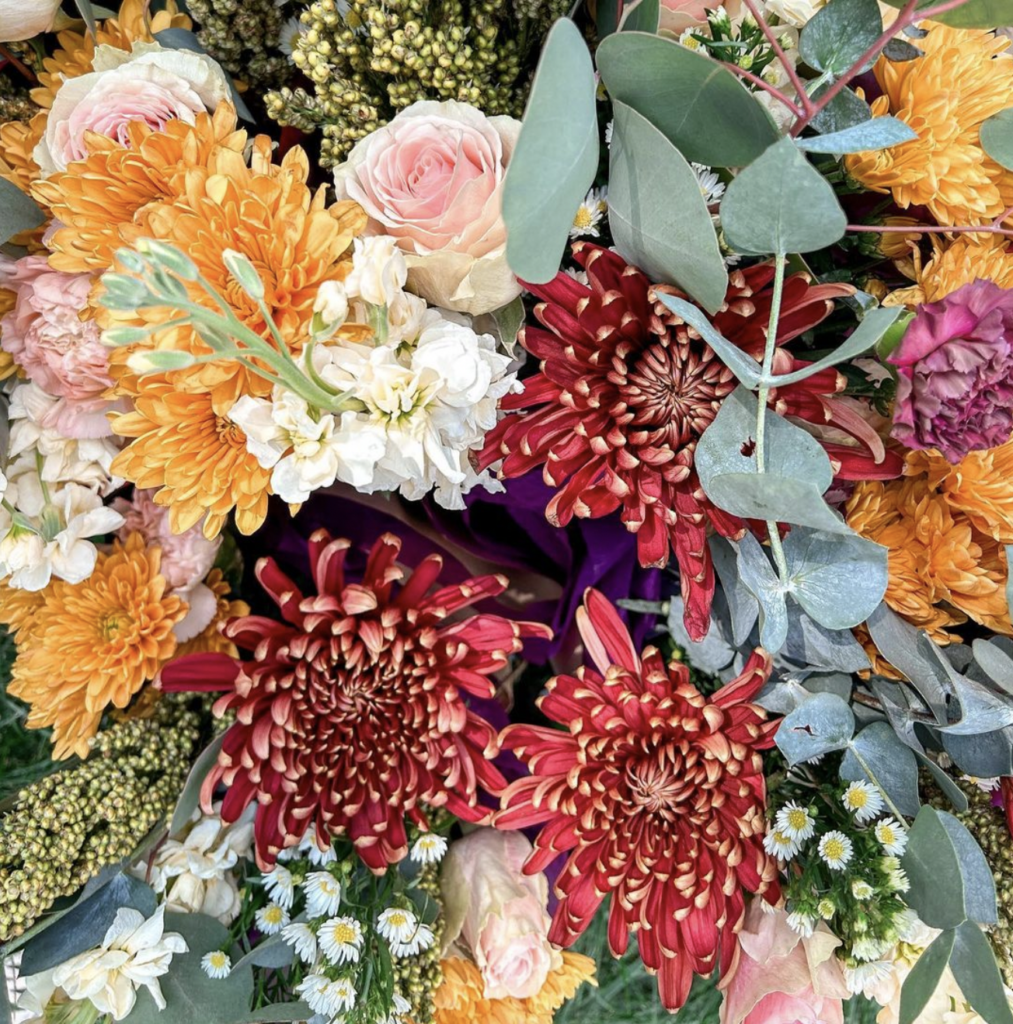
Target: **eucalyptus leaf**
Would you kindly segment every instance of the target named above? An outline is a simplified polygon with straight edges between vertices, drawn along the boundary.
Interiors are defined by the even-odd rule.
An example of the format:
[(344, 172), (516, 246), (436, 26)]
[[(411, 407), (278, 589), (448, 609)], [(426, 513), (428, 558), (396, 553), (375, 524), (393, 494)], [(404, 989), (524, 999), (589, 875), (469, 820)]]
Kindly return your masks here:
[(719, 167), (739, 167), (750, 163), (781, 136), (768, 112), (725, 67), (710, 58), (680, 45), (674, 40), (643, 32), (623, 31), (603, 40), (596, 52), (597, 67), (613, 100), (627, 104), (648, 120), (676, 146), (687, 160)]
[(33, 200), (10, 181), (0, 178), (0, 243), (5, 243), (21, 232), (34, 229), (45, 223), (45, 216), (40, 208)]
[(831, 0), (826, 6), (816, 12), (802, 30), (799, 40), (799, 55), (809, 66), (838, 78), (844, 75), (879, 38), (884, 28), (877, 0)]
[(205, 779), (216, 762), (224, 740), (225, 733), (221, 732), (200, 754), (190, 771), (173, 813), (169, 826), (169, 836), (176, 836), (188, 825), (199, 805), (201, 788)]
[(919, 136), (904, 122), (891, 116), (880, 116), (837, 132), (796, 139), (797, 147), (807, 152), (836, 154), (853, 153), (882, 149), (914, 140)]
[(748, 531), (738, 543), (738, 568), (742, 582), (756, 599), (759, 605), (759, 622), (760, 640), (763, 647), (772, 653), (779, 651), (785, 642), (788, 628), (787, 606), (783, 586), (759, 542)]
[(233, 1020), (230, 1024), (280, 1024), (287, 1022), (307, 1021), (313, 1019), (313, 1010), (304, 1002), (286, 1002), (267, 1005), (255, 1011), (251, 1011)]
[(731, 638), (734, 645), (739, 648), (746, 643), (759, 614), (759, 606), (755, 597), (744, 585), (739, 575), (737, 550), (730, 541), (716, 534), (708, 541), (713, 563), (728, 607), (732, 634)]
[[(1007, 613), (1013, 622), (1013, 571), (1008, 571), (1006, 590), (1006, 595), (1008, 612)], [(1008, 567), (1013, 566), (1013, 545), (1004, 545), (1004, 551)]]
[(611, 148), (608, 204), (609, 223), (616, 249), (629, 263), (642, 269), (651, 280), (675, 284), (714, 314), (723, 304), (729, 282), (717, 235), (693, 169), (672, 143), (645, 118), (620, 101), (614, 102), (614, 124)]
[(1013, 170), (1013, 108), (1008, 108), (990, 117), (982, 123), (979, 135), (981, 146), (992, 159), (1007, 170)]
[(979, 638), (973, 641), (972, 648), (976, 663), (993, 683), (1013, 696), (1013, 659), (996, 644)]
[(904, 980), (902, 985), (899, 1013), (899, 1024), (915, 1024), (936, 989), (949, 960), (957, 933), (955, 929), (946, 929), (939, 934), (921, 954)]
[(918, 766), (914, 753), (899, 740), (890, 724), (879, 720), (867, 726), (853, 738), (846, 751), (840, 767), (840, 777), (847, 781), (869, 781), (881, 787), (900, 812), (911, 817), (917, 814), (920, 804), (918, 789)]
[(552, 279), (558, 270), (575, 214), (595, 178), (599, 160), (599, 144), (594, 73), (586, 43), (573, 21), (558, 19), (547, 36), (529, 96), (524, 120), (503, 184), (502, 212), (507, 231), (507, 258), (511, 269), (523, 280), (542, 284)]
[[(1009, 0), (966, 0), (968, 1), (951, 10), (933, 16), (933, 20), (950, 26), (962, 28), (995, 28), (1010, 24), (1011, 16)], [(923, 0), (916, 6), (919, 10), (937, 5), (938, 0)], [(900, 8), (905, 6), (906, 0), (885, 0), (891, 7)]]
[[(170, 27), (154, 34), (154, 39), (163, 46), (171, 49), (184, 50), (207, 55), (207, 51), (200, 42), (196, 34), (189, 30), (177, 27)], [(226, 78), (228, 82), (231, 94), (230, 99), (239, 117), (249, 122), (254, 122), (253, 116), (230, 76), (226, 72)]]
[(685, 601), (679, 594), (671, 600), (666, 625), (675, 642), (685, 651), (687, 659), (692, 666), (705, 673), (716, 675), (731, 663), (737, 650), (729, 644), (714, 620), (720, 598), (718, 591), (715, 596), (712, 606), (712, 623), (706, 635), (701, 641), (694, 641), (689, 635), (684, 624)]
[(780, 652), (781, 656), (810, 667), (850, 673), (869, 669), (870, 664), (864, 649), (850, 629), (834, 630), (828, 629), (811, 618), (793, 601), (788, 606), (788, 631), (785, 643)]
[(935, 761), (918, 751), (914, 751), (916, 757), (921, 763), (932, 775), (936, 783), (946, 796), (958, 814), (966, 812), (968, 805), (967, 797), (951, 778)]
[(900, 739), (918, 755), (924, 755), (924, 747), (915, 727), (920, 716), (921, 710), (917, 703), (918, 698), (910, 689), (895, 681), (874, 674), (870, 679), (868, 685), (879, 702), (891, 725)]
[(619, 29), (625, 31), (640, 31), (648, 33), (656, 33), (659, 27), (660, 11), (660, 5), (659, 0), (637, 0), (625, 10)]
[(830, 629), (846, 629), (861, 624), (880, 604), (888, 584), (887, 549), (855, 534), (835, 534), (794, 528), (784, 540), (783, 546), (788, 569), (789, 594), (814, 620)]
[(818, 693), (783, 719), (775, 735), (775, 742), (790, 764), (795, 764), (833, 751), (845, 749), (853, 737), (855, 725), (854, 715), (848, 703), (833, 693)]
[[(822, 133), (828, 134), (838, 132), (870, 120), (872, 116), (872, 111), (868, 104), (851, 89), (845, 88), (834, 97), (828, 104), (815, 115), (811, 123), (813, 128)], [(814, 91), (812, 99), (818, 100), (830, 87), (829, 83)]]
[(791, 138), (785, 137), (770, 147), (730, 182), (721, 204), (721, 223), (726, 242), (736, 251), (746, 254), (769, 254), (806, 253), (832, 245), (844, 236), (847, 220), (831, 185), (807, 160)]
[(904, 40), (894, 38), (887, 43), (883, 50), (883, 54), (892, 62), (907, 62), (918, 58), (924, 55), (924, 51)]
[[(90, 0), (75, 0), (75, 4), (82, 18), (85, 22), (92, 39), (96, 39), (97, 25), (97, 21), (95, 11)], [(33, 0), (28, 0), (29, 4)]]
[(619, 26), (622, 7), (622, 0), (598, 0), (595, 6), (595, 13), (597, 34), (599, 39), (603, 39), (610, 34), (616, 31)]
[(284, 940), (279, 933), (266, 938), (255, 946), (246, 954), (233, 964), (233, 971), (249, 965), (270, 968), (277, 968), (287, 966), (293, 963), (295, 958), (295, 948)]
[(950, 955), (949, 964), (961, 992), (974, 1011), (988, 1024), (1013, 1024), (1013, 1016), (993, 948), (977, 924), (970, 920), (960, 925), (956, 930), (955, 940)]
[(964, 773), (982, 778), (989, 778), (1013, 775), (1013, 726), (976, 735), (956, 735), (948, 732), (942, 735), (943, 748), (958, 768)]

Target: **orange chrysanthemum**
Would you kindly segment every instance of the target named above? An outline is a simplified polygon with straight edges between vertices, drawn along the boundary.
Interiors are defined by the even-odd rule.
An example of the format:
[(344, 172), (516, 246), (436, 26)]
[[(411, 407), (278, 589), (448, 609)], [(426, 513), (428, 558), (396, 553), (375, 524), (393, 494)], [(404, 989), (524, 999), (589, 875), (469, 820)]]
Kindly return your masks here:
[(238, 650), (235, 644), (223, 634), (222, 629), (229, 619), (245, 616), (251, 612), (249, 606), (245, 601), (228, 599), (231, 589), (220, 569), (212, 569), (203, 583), (208, 587), (216, 597), (216, 608), (215, 615), (203, 632), (178, 646), (174, 657), (181, 657), (188, 654), (207, 653), (221, 653), (233, 657), (238, 657)]
[[(15, 609), (5, 610), (4, 617), (13, 623), (20, 619), (22, 626), (16, 633), (18, 652), (8, 693), (32, 705), (25, 725), (32, 729), (53, 726), (54, 758), (61, 759), (74, 754), (85, 757), (107, 706), (123, 708), (177, 649), (173, 626), (184, 617), (188, 606), (176, 596), (168, 593), (165, 579), (160, 573), (161, 549), (146, 548), (140, 534), (132, 534), (124, 545), (116, 542), (111, 553), (100, 554), (91, 577), (77, 585), (56, 579), (42, 594), (43, 601), (14, 601)], [(4, 605), (16, 591), (6, 590), (0, 596)]]
[(862, 535), (881, 544), (889, 550), (889, 581), (885, 599), (890, 608), (943, 644), (954, 639), (946, 630), (971, 619), (998, 633), (1013, 634), (1005, 592), (1008, 570), (1002, 546), (1013, 541), (1013, 441), (997, 448), (972, 452), (955, 466), (934, 452), (912, 452), (907, 457), (904, 478), (886, 483), (871, 481), (858, 484), (847, 506), (848, 524)]
[(27, 123), (16, 121), (8, 122), (0, 126), (0, 176), (14, 184), (23, 191), (29, 192), (33, 183), (37, 180), (40, 172), (32, 154), (35, 147), (44, 134), (46, 119), (45, 113), (38, 113)]
[(164, 375), (150, 375), (140, 379), (134, 398), (134, 411), (116, 417), (112, 426), (118, 435), (134, 439), (114, 460), (111, 471), (144, 488), (159, 488), (153, 499), (157, 504), (169, 507), (171, 528), (177, 534), (197, 524), (206, 513), (203, 529), (207, 538), (217, 537), (234, 507), (237, 527), (244, 534), (252, 533), (262, 524), (267, 512), (270, 475), (247, 450), (245, 433), (226, 417), (235, 399), (231, 398), (220, 404), (211, 393), (201, 390), (190, 392), (177, 389)]
[(903, 271), (916, 280), (915, 286), (896, 291), (884, 302), (885, 306), (914, 305), (938, 301), (963, 286), (978, 280), (989, 280), (1003, 288), (1013, 288), (1013, 253), (1010, 249), (1008, 239), (998, 235), (962, 234), (952, 241), (933, 238), (933, 256), (923, 265), (917, 254), (910, 264), (910, 268)]
[(160, 132), (139, 121), (128, 125), (130, 146), (96, 134), (88, 136), (89, 156), (33, 186), (33, 193), (62, 225), (49, 242), (53, 252), (49, 262), (54, 268), (69, 272), (106, 271), (112, 264), (115, 250), (151, 233), (146, 218), (157, 203), (177, 200), (183, 191), (186, 173), (198, 167), (206, 167), (213, 153), (221, 149), (241, 154), (248, 139), (245, 130), (237, 130), (236, 111), (224, 101), (213, 115), (199, 114), (193, 126), (182, 121), (169, 121)]
[[(0, 382), (11, 376), (19, 369), (12, 356), (8, 351), (0, 349)], [(16, 296), (14, 292), (0, 287), (0, 319), (13, 309), (16, 301)]]
[(442, 980), (433, 997), (435, 1024), (551, 1024), (556, 1010), (573, 996), (582, 983), (598, 984), (594, 981), (595, 963), (590, 957), (568, 951), (562, 951), (562, 966), (550, 972), (545, 984), (538, 994), (523, 1000), (515, 998), (489, 999), (484, 996), (484, 982), (478, 967), (468, 960), (453, 957), (441, 960)]
[(1006, 52), (1008, 40), (989, 31), (958, 29), (927, 21), (928, 35), (917, 43), (925, 55), (914, 61), (892, 61), (883, 55), (874, 68), (883, 93), (872, 105), (874, 116), (891, 114), (908, 124), (919, 138), (901, 145), (846, 156), (845, 164), (850, 175), (874, 191), (890, 193), (900, 208), (925, 205), (940, 224), (981, 224), (992, 220), (1013, 203), (1013, 173), (1004, 169), (985, 153), (978, 138), (982, 122), (1013, 104), (1013, 54)]

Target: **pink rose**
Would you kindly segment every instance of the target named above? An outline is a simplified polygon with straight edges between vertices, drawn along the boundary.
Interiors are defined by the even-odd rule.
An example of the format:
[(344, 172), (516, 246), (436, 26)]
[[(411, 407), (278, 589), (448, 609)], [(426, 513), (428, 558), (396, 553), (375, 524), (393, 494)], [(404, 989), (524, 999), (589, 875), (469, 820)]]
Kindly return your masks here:
[(52, 270), (43, 255), (29, 255), (17, 261), (0, 264), (0, 284), (16, 293), (15, 306), (0, 320), (0, 343), (39, 387), (50, 395), (67, 400), (60, 404), (59, 421), (49, 424), (73, 437), (97, 437), (111, 434), (104, 416), (110, 405), (101, 397), (112, 383), (108, 369), (108, 353), (101, 341), (101, 331), (93, 319), (82, 319), (93, 283), (91, 275), (65, 273)]
[(446, 918), (445, 950), (457, 946), (459, 954), (471, 957), (482, 974), (486, 999), (529, 998), (541, 991), (550, 972), (561, 964), (561, 954), (547, 941), (550, 919), (547, 913), (548, 886), (544, 874), (524, 875), (522, 868), (533, 847), (521, 832), (478, 829), (452, 845), (444, 861), (440, 882)]
[(688, 29), (700, 28), (707, 23), (707, 11), (715, 11), (719, 6), (723, 6), (729, 17), (733, 20), (740, 16), (741, 0), (730, 0), (722, 5), (719, 0), (661, 0), (659, 20), (659, 29), (677, 35)]
[(229, 83), (219, 66), (208, 56), (183, 50), (166, 49), (155, 43), (135, 43), (131, 53), (106, 45), (98, 46), (93, 62), (94, 72), (65, 80), (57, 92), (47, 120), (45, 134), (32, 153), (44, 176), (66, 168), (69, 163), (87, 156), (87, 132), (95, 132), (126, 144), (128, 140), (127, 126), (133, 121), (141, 121), (160, 131), (170, 119), (178, 119), (194, 124), (196, 114), (215, 107), (230, 96)]
[(719, 984), (725, 994), (720, 1013), (720, 1024), (843, 1024), (842, 1000), (850, 996), (840, 965), (833, 952), (841, 942), (821, 923), (810, 938), (803, 939), (788, 926), (785, 910), (764, 910), (755, 899), (747, 910), (744, 926), (738, 936), (740, 957), (736, 969)]
[(392, 236), (404, 253), (409, 269), (408, 286), (432, 304), (475, 315), (502, 307), (520, 294), (521, 288), (505, 261), (506, 233), (501, 214), (502, 182), (521, 124), (510, 117), (488, 117), (470, 105), (454, 102), (420, 101), (399, 113), (389, 124), (360, 141), (334, 173), (338, 197), (356, 200), (370, 216), (369, 233)]

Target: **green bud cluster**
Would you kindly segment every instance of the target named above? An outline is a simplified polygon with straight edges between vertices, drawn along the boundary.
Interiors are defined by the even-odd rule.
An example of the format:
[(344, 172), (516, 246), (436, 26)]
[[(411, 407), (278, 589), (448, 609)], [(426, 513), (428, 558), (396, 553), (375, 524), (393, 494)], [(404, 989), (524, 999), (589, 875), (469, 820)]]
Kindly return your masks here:
[(268, 115), (280, 123), (308, 131), (322, 126), (321, 165), (336, 166), (359, 140), (391, 120), (398, 112), (419, 100), (454, 100), (474, 105), (489, 115), (522, 115), (530, 80), (530, 62), (539, 41), (553, 21), (567, 9), (566, 0), (482, 0), (351, 0), (346, 10), (337, 0), (312, 0), (300, 15), (302, 31), (293, 54), (294, 63), (313, 84), (313, 90), (284, 88), (265, 97)]
[(272, 0), (192, 0), (187, 4), (190, 14), (200, 27), (197, 36), (204, 48), (226, 71), (260, 91), (280, 84), (291, 70), (289, 59), (278, 49), (285, 19), (283, 10)]
[(129, 856), (162, 817), (169, 812), (182, 789), (200, 737), (200, 717), (183, 698), (163, 698), (149, 718), (136, 718), (114, 724), (96, 736), (92, 753), (86, 761), (47, 776), (18, 792), (13, 808), (0, 819), (0, 943), (20, 935), (60, 897), (73, 894), (103, 867)]
[[(434, 1017), (433, 995), (442, 981), (442, 971), (440, 965), (440, 952), (445, 924), (445, 919), (442, 913), (430, 924), (436, 938), (433, 945), (416, 956), (396, 959), (393, 963), (396, 988), (411, 1004), (410, 1019), (418, 1024), (432, 1024)], [(431, 864), (422, 867), (414, 887), (436, 902), (440, 903), (439, 864)]]

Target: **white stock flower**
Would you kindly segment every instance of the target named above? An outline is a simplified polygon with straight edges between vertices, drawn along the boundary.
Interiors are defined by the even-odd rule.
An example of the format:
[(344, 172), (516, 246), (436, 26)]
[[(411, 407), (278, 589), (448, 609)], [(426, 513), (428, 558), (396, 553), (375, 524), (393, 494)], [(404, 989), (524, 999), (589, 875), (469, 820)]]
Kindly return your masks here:
[(392, 237), (381, 235), (354, 239), (353, 268), (344, 282), (346, 291), (349, 296), (357, 297), (372, 305), (381, 307), (392, 304), (404, 289), (408, 274), (408, 267), (403, 254)]
[(323, 282), (319, 287), (314, 304), (314, 312), (319, 313), (322, 320), (328, 324), (341, 324), (346, 320), (349, 310), (348, 296), (345, 287), (341, 282), (331, 280)]
[(165, 1009), (166, 1003), (157, 979), (169, 971), (173, 955), (188, 952), (188, 946), (179, 933), (164, 933), (164, 903), (147, 920), (137, 909), (120, 908), (99, 947), (74, 957), (60, 965), (53, 973), (53, 983), (74, 1000), (88, 999), (102, 1014), (108, 1014), (117, 1022), (131, 1013), (136, 1001), (136, 991), (139, 986), (146, 987), (159, 1010)]
[(766, 0), (765, 7), (765, 14), (777, 16), (782, 23), (800, 29), (808, 23), (819, 9), (826, 5), (827, 0)]

